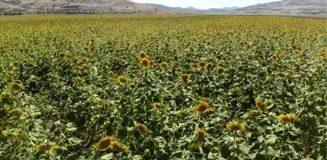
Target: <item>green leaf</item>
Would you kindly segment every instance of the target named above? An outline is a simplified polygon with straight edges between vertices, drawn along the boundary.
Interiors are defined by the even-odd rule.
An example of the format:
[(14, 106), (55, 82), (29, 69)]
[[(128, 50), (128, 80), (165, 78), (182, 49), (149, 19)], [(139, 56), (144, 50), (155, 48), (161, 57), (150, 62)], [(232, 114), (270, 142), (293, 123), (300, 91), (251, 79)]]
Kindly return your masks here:
[(101, 160), (111, 160), (113, 157), (113, 153), (108, 153), (108, 154), (101, 156)]

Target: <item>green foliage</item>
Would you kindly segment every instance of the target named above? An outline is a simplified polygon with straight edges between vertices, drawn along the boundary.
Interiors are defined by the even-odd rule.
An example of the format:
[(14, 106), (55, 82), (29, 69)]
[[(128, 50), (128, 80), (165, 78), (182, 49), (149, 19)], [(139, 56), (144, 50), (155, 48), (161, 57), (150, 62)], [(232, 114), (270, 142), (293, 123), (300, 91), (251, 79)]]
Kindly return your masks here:
[[(327, 125), (327, 107), (326, 103), (327, 81), (327, 44), (326, 21), (317, 19), (255, 16), (167, 15), (125, 15), (75, 15), (73, 16), (44, 16), (0, 17), (0, 130), (0, 159), (97, 159), (101, 160), (118, 159), (181, 159), (241, 159), (300, 159), (307, 158), (326, 159)], [(115, 148), (112, 141), (104, 151), (97, 151), (95, 145), (103, 141), (105, 136), (112, 136), (119, 145)], [(148, 59), (156, 62), (153, 67), (141, 66), (139, 56), (140, 52), (146, 52)], [(206, 67), (194, 68), (189, 65), (204, 62)], [(201, 139), (196, 129), (202, 129), (206, 132)], [(160, 62), (168, 62), (168, 68), (160, 68)], [(191, 75), (189, 80), (183, 79), (183, 74)], [(118, 76), (127, 80), (118, 82)]]

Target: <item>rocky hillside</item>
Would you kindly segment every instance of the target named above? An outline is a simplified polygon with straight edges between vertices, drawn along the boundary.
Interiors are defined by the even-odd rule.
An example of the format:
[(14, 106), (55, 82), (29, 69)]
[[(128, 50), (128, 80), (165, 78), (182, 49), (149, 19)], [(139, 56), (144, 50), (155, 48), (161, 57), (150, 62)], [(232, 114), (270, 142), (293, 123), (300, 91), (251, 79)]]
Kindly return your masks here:
[(258, 14), (289, 15), (310, 15), (323, 16), (327, 14), (327, 11), (326, 0), (283, 0), (281, 1), (268, 3), (260, 4), (255, 5), (243, 8), (238, 9), (233, 13), (252, 14)]
[(100, 13), (169, 13), (168, 9), (161, 8), (157, 8), (151, 5), (147, 4), (136, 3), (128, 0), (0, 0), (0, 14), (37, 14), (35, 13), (44, 14), (74, 14), (83, 13), (87, 14)]

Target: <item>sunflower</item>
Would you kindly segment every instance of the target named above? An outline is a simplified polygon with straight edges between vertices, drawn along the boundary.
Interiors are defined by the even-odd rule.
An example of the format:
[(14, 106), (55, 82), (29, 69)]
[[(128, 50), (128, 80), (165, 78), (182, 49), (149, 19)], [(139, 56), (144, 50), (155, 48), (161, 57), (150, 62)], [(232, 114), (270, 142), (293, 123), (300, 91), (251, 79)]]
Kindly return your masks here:
[(1, 134), (3, 137), (7, 137), (8, 135), (6, 130), (2, 130), (1, 133)]
[(191, 63), (190, 66), (190, 68), (195, 69), (199, 68), (200, 67), (198, 63)]
[(24, 111), (18, 108), (14, 109), (13, 109), (9, 111), (9, 114), (12, 116), (20, 117), (24, 115)]
[(149, 63), (150, 68), (154, 68), (155, 66), (155, 62), (152, 60), (150, 60)]
[(119, 143), (115, 141), (111, 143), (111, 148), (116, 151), (119, 152), (126, 152), (124, 153), (128, 152), (129, 148), (128, 150), (128, 147), (124, 146), (124, 145)]
[(202, 142), (207, 135), (207, 132), (203, 129), (198, 128), (195, 132), (197, 142)]
[(15, 80), (12, 85), (12, 88), (15, 90), (19, 91), (24, 89), (24, 85), (22, 81), (18, 80)]
[(80, 84), (84, 82), (84, 81), (80, 76), (76, 76), (78, 77), (75, 77), (75, 82)]
[(161, 63), (160, 64), (160, 68), (164, 69), (167, 68), (169, 67), (167, 66), (169, 66), (167, 62), (163, 62)]
[(246, 113), (246, 117), (249, 118), (253, 118), (258, 116), (261, 115), (262, 112), (258, 110), (250, 110), (250, 111)]
[(19, 132), (18, 131), (14, 131), (11, 135), (14, 139), (15, 138), (19, 136)]
[(159, 103), (152, 103), (151, 107), (152, 105), (152, 108), (162, 109), (164, 107)]
[(146, 58), (142, 59), (141, 59), (140, 63), (142, 67), (146, 68), (149, 67), (150, 63), (148, 59)]
[(283, 64), (283, 68), (286, 69), (290, 69), (291, 67), (292, 66), (288, 63), (284, 63), (286, 64)]
[(305, 62), (304, 61), (304, 58), (298, 58), (298, 62), (301, 63)]
[(300, 120), (295, 114), (287, 114), (289, 122), (293, 123)]
[(273, 60), (278, 60), (279, 58), (279, 56), (275, 54), (270, 58)]
[(282, 114), (278, 116), (277, 119), (282, 122), (286, 122), (293, 123), (300, 120), (295, 114), (290, 114), (284, 115), (286, 114)]
[(128, 79), (123, 76), (119, 76), (117, 79), (117, 81), (120, 85), (124, 85), (128, 83)]
[(62, 58), (63, 58), (67, 55), (64, 53), (59, 53), (59, 57)]
[(207, 71), (211, 69), (212, 68), (212, 64), (208, 63), (205, 67), (205, 68)]
[(48, 151), (52, 151), (56, 148), (56, 144), (54, 142), (53, 144), (49, 144), (41, 145), (36, 146), (35, 149), (37, 151), (44, 151), (42, 152)]
[(229, 131), (236, 131), (240, 129), (240, 126), (238, 122), (232, 121), (234, 122), (229, 122), (226, 126)]
[(188, 74), (183, 74), (181, 77), (183, 81), (187, 81), (190, 80), (191, 76)]
[(205, 67), (207, 63), (202, 61), (202, 62), (199, 63), (199, 65), (202, 69), (203, 68)]
[(269, 109), (267, 109), (267, 104), (263, 102), (265, 101), (259, 97), (258, 96), (255, 100), (256, 106), (262, 110), (264, 112), (265, 112)]
[(150, 132), (149, 131), (148, 127), (145, 125), (144, 124), (136, 123), (135, 126), (135, 128), (141, 132), (146, 133)]
[(271, 76), (267, 75), (265, 78), (265, 79), (267, 83), (271, 83), (272, 81), (272, 80)]
[(224, 72), (224, 68), (222, 67), (218, 67), (218, 71), (217, 69), (218, 74), (223, 74)]
[(113, 143), (115, 141), (114, 137), (110, 136), (107, 136), (103, 138), (96, 144), (92, 146), (97, 150), (95, 151), (104, 151), (108, 149), (110, 147), (111, 143)]
[(139, 53), (139, 57), (140, 59), (144, 59), (148, 58), (148, 56), (146, 52), (142, 51)]
[(3, 92), (2, 90), (0, 99), (6, 100), (10, 100), (11, 98), (10, 94), (8, 92), (4, 91)]
[(304, 160), (315, 160), (312, 158), (303, 158), (305, 159), (301, 159)]
[(82, 67), (80, 66), (75, 66), (71, 69), (79, 71), (80, 70), (82, 70)]
[(210, 106), (208, 102), (204, 101), (201, 100), (198, 105), (194, 106), (193, 109), (195, 112), (204, 113), (206, 113), (210, 111)]
[(239, 130), (244, 133), (247, 133), (248, 132), (244, 123), (240, 123), (239, 126)]
[(86, 64), (82, 64), (84, 65), (80, 66), (82, 70), (90, 69), (88, 68), (90, 67)]

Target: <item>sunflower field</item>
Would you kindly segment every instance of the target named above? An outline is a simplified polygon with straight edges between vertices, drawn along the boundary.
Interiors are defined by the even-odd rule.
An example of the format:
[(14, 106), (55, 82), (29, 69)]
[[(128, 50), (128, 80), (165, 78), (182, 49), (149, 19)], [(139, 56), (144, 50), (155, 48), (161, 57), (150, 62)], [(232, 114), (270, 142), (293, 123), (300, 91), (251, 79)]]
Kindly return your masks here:
[(326, 160), (327, 142), (327, 21), (323, 19), (263, 16), (191, 15), (27, 15), (19, 16), (0, 17), (0, 160), (7, 160), (155, 160), (193, 160), (198, 159), (207, 160)]

